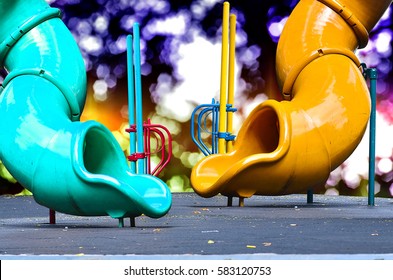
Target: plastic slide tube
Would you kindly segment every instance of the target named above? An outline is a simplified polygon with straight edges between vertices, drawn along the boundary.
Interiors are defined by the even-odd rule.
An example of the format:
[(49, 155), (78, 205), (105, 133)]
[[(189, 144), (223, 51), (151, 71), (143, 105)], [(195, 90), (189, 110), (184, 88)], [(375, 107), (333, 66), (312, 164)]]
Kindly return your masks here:
[(171, 204), (171, 193), (164, 182), (152, 175), (137, 175), (132, 173), (122, 150), (110, 131), (101, 124), (94, 121), (78, 122), (84, 105), (86, 94), (86, 72), (81, 54), (71, 34), (59, 17), (59, 10), (50, 8), (45, 1), (33, 0), (16, 0), (14, 1), (0, 1), (0, 13), (2, 20), (0, 27), (0, 63), (8, 72), (1, 89), (0, 100), (0, 111), (2, 118), (0, 125), (0, 157), (7, 169), (23, 186), (32, 192), (37, 202), (51, 209), (68, 214), (87, 216), (101, 216), (108, 215), (114, 218), (135, 217), (143, 214), (155, 218), (161, 217), (169, 211)]
[(211, 197), (220, 193), (229, 197), (249, 197), (253, 195), (277, 195), (295, 193), (301, 193), (324, 184), (330, 173), (350, 156), (363, 137), (370, 115), (370, 100), (369, 91), (360, 69), (360, 64), (354, 52), (357, 48), (363, 47), (367, 44), (369, 31), (373, 28), (390, 4), (391, 0), (372, 1), (350, 0), (301, 0), (290, 15), (278, 43), (276, 65), (277, 78), (285, 99), (284, 101), (268, 100), (258, 105), (250, 114), (242, 126), (234, 143), (233, 151), (226, 154), (210, 155), (198, 162), (192, 170), (191, 181), (194, 190), (203, 197)]

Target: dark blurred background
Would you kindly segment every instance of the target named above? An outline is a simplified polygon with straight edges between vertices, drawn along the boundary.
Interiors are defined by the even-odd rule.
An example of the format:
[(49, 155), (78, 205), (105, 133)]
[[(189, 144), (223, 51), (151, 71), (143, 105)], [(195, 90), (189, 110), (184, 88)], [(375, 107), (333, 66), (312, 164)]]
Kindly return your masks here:
[[(167, 127), (173, 135), (173, 157), (170, 163), (159, 176), (166, 182), (172, 191), (191, 191), (189, 176), (192, 167), (202, 156), (190, 137), (190, 119), (192, 110), (199, 104), (208, 103), (219, 96), (221, 45), (222, 1), (214, 0), (177, 1), (155, 0), (50, 0), (48, 4), (63, 10), (63, 20), (74, 36), (84, 57), (88, 78), (87, 100), (82, 120), (94, 119), (106, 125), (115, 136), (127, 155), (130, 137), (125, 131), (128, 125), (126, 47), (126, 36), (131, 33), (133, 22), (139, 22), (141, 29), (141, 48), (143, 95), (143, 116)], [(235, 105), (238, 109), (234, 119), (236, 131), (254, 106), (269, 98), (281, 99), (275, 76), (275, 51), (282, 27), (298, 0), (258, 0), (248, 1), (230, 0), (231, 12), (237, 15), (236, 64), (236, 90)], [(391, 112), (393, 108), (392, 41), (392, 6), (370, 34), (370, 41), (366, 48), (356, 53), (368, 67), (378, 67), (379, 77), (378, 82), (376, 188), (377, 196), (390, 197), (393, 193), (392, 149), (393, 145), (393, 120)], [(332, 173), (322, 193), (333, 194), (366, 195), (368, 182), (368, 131), (366, 136), (351, 157)], [(0, 193), (19, 193), (23, 189), (0, 164)]]

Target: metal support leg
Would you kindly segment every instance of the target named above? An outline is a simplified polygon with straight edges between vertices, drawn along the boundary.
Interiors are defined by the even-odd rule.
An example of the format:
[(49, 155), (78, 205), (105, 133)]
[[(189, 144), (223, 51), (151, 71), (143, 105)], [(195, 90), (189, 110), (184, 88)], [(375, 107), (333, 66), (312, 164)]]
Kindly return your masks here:
[(233, 197), (228, 197), (227, 202), (227, 206), (230, 207), (233, 205)]
[(135, 227), (136, 226), (135, 221), (135, 217), (130, 217), (130, 227)]
[(307, 192), (307, 202), (308, 204), (312, 204), (313, 202), (313, 191), (312, 189), (308, 189)]
[(119, 221), (118, 226), (119, 228), (123, 228), (124, 226), (124, 218), (119, 218), (118, 221)]
[(52, 224), (56, 224), (56, 214), (55, 210), (51, 209), (49, 209), (49, 223)]

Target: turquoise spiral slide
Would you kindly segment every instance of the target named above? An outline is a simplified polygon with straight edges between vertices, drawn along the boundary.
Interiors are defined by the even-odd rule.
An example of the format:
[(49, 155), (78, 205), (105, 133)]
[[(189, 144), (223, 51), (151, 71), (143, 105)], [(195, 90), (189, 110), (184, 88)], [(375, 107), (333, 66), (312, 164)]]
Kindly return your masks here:
[(0, 64), (9, 73), (5, 78), (0, 90), (0, 158), (9, 171), (26, 189), (30, 190), (38, 203), (51, 209), (67, 214), (83, 216), (110, 216), (114, 218), (135, 217), (143, 214), (153, 218), (160, 218), (169, 211), (172, 201), (171, 193), (167, 185), (159, 178), (149, 175), (132, 173), (122, 150), (110, 131), (103, 125), (94, 121), (80, 122), (80, 116), (84, 106), (86, 95), (86, 71), (81, 53), (72, 35), (61, 19), (60, 10), (51, 7), (43, 0), (0, 0)]

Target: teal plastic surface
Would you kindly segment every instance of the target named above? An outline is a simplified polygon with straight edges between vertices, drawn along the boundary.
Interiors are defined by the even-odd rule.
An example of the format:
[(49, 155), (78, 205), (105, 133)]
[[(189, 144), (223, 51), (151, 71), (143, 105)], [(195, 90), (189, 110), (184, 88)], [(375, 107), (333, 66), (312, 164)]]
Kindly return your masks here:
[[(45, 1), (18, 0), (11, 3), (6, 11), (2, 8), (10, 1), (0, 1), (0, 15), (4, 24), (0, 24), (0, 38), (2, 42), (13, 41), (13, 33), (24, 33), (13, 42), (12, 46), (1, 44), (2, 66), (9, 71), (1, 89), (0, 102), (0, 157), (7, 169), (23, 186), (32, 192), (37, 202), (51, 209), (68, 214), (86, 216), (101, 216), (108, 215), (114, 218), (135, 217), (144, 214), (149, 217), (158, 218), (166, 214), (170, 209), (172, 199), (170, 191), (166, 184), (160, 179), (150, 175), (132, 173), (122, 150), (110, 131), (103, 125), (94, 121), (82, 122), (78, 121), (84, 105), (86, 94), (86, 72), (81, 54), (71, 34), (59, 17), (59, 12), (49, 7)], [(21, 26), (29, 26), (28, 30), (20, 31)]]

